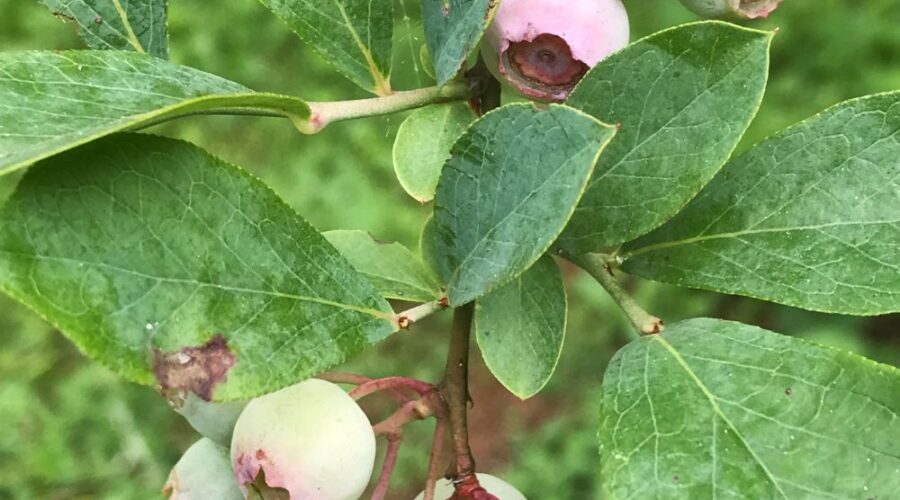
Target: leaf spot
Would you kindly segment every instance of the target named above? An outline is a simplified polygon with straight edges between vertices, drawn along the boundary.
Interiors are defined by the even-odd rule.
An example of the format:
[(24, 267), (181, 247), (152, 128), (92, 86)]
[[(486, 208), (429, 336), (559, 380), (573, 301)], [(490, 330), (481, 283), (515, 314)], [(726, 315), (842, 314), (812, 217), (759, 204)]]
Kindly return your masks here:
[(186, 347), (176, 352), (167, 353), (156, 350), (154, 356), (154, 372), (164, 395), (170, 399), (181, 396), (188, 392), (192, 392), (206, 401), (210, 401), (214, 387), (219, 383), (225, 381), (228, 372), (235, 363), (235, 357), (227, 345), (227, 341), (223, 335), (217, 334), (200, 347)]

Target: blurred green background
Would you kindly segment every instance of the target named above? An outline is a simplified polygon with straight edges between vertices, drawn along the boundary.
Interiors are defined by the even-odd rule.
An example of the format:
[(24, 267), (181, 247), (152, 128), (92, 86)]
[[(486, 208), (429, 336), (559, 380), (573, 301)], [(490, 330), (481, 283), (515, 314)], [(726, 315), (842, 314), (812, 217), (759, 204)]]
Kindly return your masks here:
[[(197, 436), (152, 389), (127, 383), (82, 356), (61, 334), (13, 301), (0, 296), (0, 499), (157, 499), (168, 470)], [(565, 271), (571, 301), (567, 345), (557, 373), (545, 391), (526, 403), (517, 400), (491, 379), (476, 354), (473, 379), (473, 444), (481, 469), (506, 477), (531, 499), (597, 499), (596, 399), (605, 364), (627, 338), (627, 324), (599, 287), (568, 266)], [(298, 135), (286, 121), (260, 118), (198, 117), (154, 130), (186, 138), (259, 175), (319, 229), (358, 228), (414, 247), (428, 209), (405, 195), (393, 177), (390, 150), (401, 115), (388, 118), (338, 124), (313, 137)], [(900, 88), (900, 0), (790, 0), (769, 19), (752, 26), (780, 30), (774, 44), (769, 90), (762, 108), (742, 147), (844, 99)], [(363, 93), (339, 76), (255, 0), (212, 3), (207, 0), (178, 0), (170, 3), (172, 60), (225, 76), (259, 90), (291, 93), (318, 100), (364, 97)], [(636, 281), (629, 284), (650, 310), (670, 321), (701, 315), (735, 319), (844, 348), (887, 363), (900, 364), (900, 316), (861, 318), (822, 315), (736, 298)], [(436, 380), (443, 363), (447, 317), (432, 318), (353, 360), (346, 369), (374, 376), (401, 374)], [(80, 48), (73, 26), (63, 25), (35, 0), (0, 0), (0, 50)], [(398, 3), (394, 87), (409, 88), (431, 84), (417, 57), (422, 43), (417, 1)], [(412, 499), (424, 477), (432, 423), (413, 424), (403, 447), (391, 498)], [(635, 38), (694, 18), (674, 0), (629, 0)], [(0, 199), (16, 179), (1, 178)], [(387, 411), (376, 405), (371, 412)]]

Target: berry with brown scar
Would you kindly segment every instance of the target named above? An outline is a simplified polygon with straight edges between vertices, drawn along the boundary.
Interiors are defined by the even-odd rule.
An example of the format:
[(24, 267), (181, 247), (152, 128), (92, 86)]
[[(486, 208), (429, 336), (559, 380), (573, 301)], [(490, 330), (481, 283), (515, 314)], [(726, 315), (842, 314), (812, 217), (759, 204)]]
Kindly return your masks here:
[(482, 47), (482, 55), (488, 67), (499, 80), (511, 86), (528, 99), (543, 101), (563, 101), (588, 70), (611, 53), (627, 45), (629, 38), (629, 23), (627, 13), (621, 0), (576, 0), (565, 2), (554, 0), (503, 0), (486, 33)]
[(283, 490), (291, 500), (355, 500), (361, 497), (372, 475), (376, 451), (375, 435), (367, 416), (350, 396), (337, 385), (319, 379), (310, 379), (290, 387), (252, 400), (241, 414), (235, 426), (231, 447), (231, 457), (235, 475), (243, 491), (265, 488)]

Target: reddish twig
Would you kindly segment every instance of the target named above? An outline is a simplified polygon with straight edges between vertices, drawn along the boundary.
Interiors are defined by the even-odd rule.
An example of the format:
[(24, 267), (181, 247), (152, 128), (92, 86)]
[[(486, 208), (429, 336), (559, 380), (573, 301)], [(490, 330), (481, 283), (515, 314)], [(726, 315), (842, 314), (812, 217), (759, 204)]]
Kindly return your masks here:
[(412, 390), (422, 396), (432, 392), (436, 389), (433, 384), (412, 378), (395, 376), (377, 379), (373, 379), (360, 385), (348, 393), (355, 400), (359, 400), (374, 393), (396, 389), (406, 388)]
[(372, 500), (383, 500), (386, 496), (388, 491), (390, 480), (397, 462), (400, 446), (402, 443), (402, 435), (388, 435), (388, 445), (381, 473), (377, 484), (372, 495)]
[(446, 419), (439, 416), (437, 419), (429, 461), (428, 474), (426, 481), (424, 493), (424, 500), (434, 500), (436, 482), (438, 478), (438, 469), (441, 457), (443, 447), (444, 437), (446, 426)]
[(455, 310), (444, 380), (439, 388), (447, 406), (451, 433), (455, 456), (455, 465), (454, 484), (470, 484), (475, 477), (475, 463), (468, 440), (467, 415), (469, 399), (468, 388), (468, 366), (471, 330), (474, 308), (472, 304), (468, 304)]
[(337, 384), (346, 384), (359, 385), (371, 381), (372, 378), (357, 374), (342, 372), (337, 372), (327, 371), (316, 375), (316, 378)]

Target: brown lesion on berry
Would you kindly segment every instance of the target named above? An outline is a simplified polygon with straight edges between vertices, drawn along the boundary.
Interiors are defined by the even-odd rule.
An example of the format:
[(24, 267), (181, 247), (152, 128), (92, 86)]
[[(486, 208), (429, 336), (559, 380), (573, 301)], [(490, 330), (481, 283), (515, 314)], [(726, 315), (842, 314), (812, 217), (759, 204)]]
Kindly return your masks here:
[(185, 347), (175, 352), (166, 352), (156, 349), (153, 355), (153, 370), (164, 396), (173, 400), (184, 397), (185, 393), (193, 393), (207, 401), (211, 400), (215, 386), (226, 380), (228, 371), (234, 366), (236, 359), (234, 354), (227, 345), (227, 339), (221, 334), (216, 334), (202, 345), (194, 347)]
[(588, 65), (573, 56), (571, 49), (567, 42), (559, 36), (544, 33), (529, 41), (511, 42), (507, 50), (503, 53), (502, 70), (524, 92), (535, 97), (560, 101), (565, 99), (568, 94), (590, 69)]

